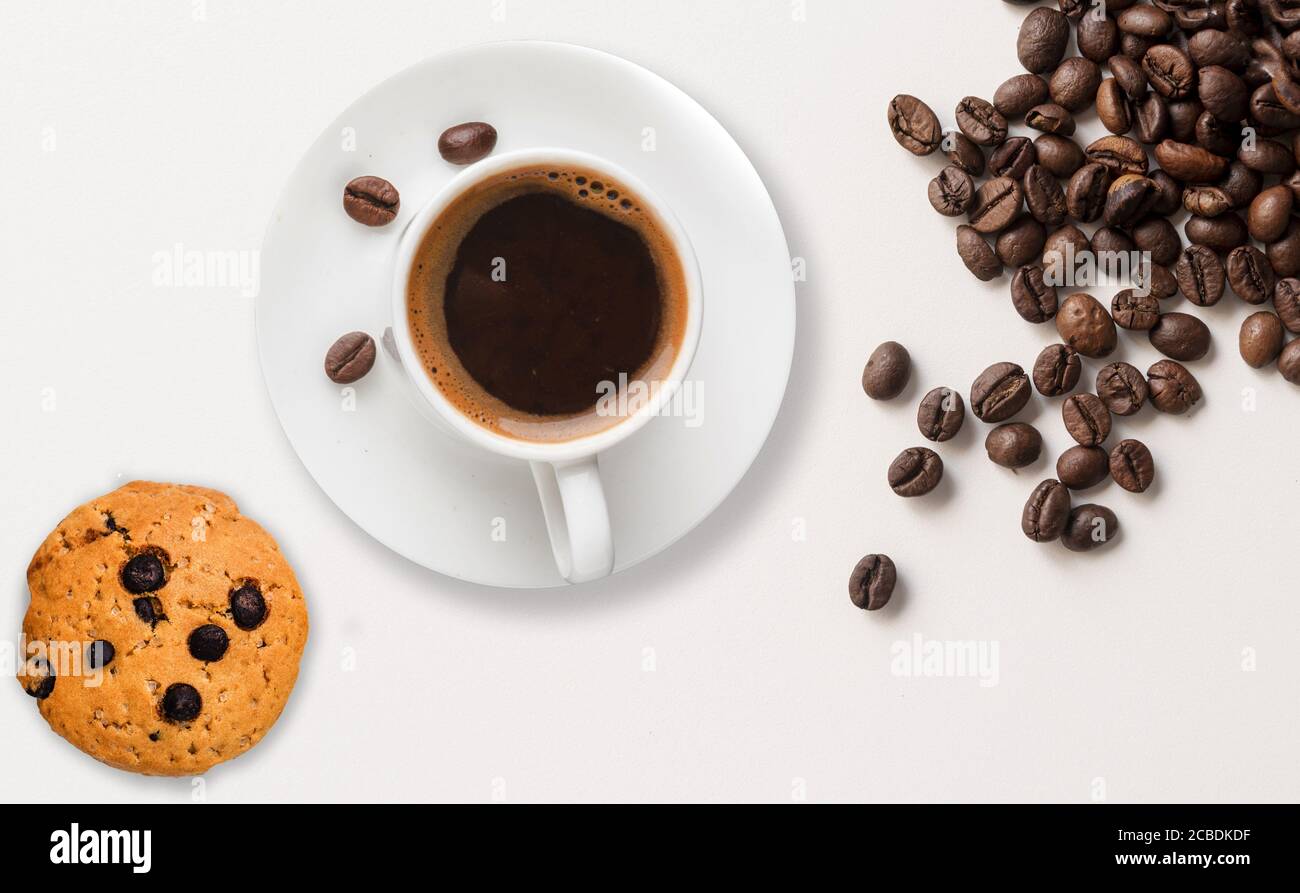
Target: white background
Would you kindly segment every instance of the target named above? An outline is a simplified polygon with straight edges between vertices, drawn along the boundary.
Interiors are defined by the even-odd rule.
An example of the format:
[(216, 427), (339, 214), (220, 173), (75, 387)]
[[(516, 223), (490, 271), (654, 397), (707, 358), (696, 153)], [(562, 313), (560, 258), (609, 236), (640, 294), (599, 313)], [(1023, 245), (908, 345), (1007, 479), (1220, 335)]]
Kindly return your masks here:
[[(263, 800), (850, 800), (1144, 801), (1297, 799), (1300, 595), (1295, 580), (1300, 390), (1240, 362), (1234, 339), (1248, 308), (1231, 296), (1206, 312), (1217, 346), (1194, 370), (1208, 392), (1202, 411), (1182, 419), (1145, 411), (1116, 430), (1146, 440), (1156, 456), (1160, 483), (1143, 497), (1109, 487), (1087, 496), (1118, 511), (1125, 536), (1106, 551), (1083, 557), (1026, 541), (1017, 527), (1022, 501), (1068, 442), (1053, 405), (1037, 398), (1028, 414), (1045, 433), (1048, 457), (1018, 476), (987, 462), (978, 420), (940, 450), (948, 470), (942, 489), (923, 500), (901, 501), (886, 489), (885, 468), (899, 449), (919, 444), (914, 405), (934, 385), (962, 389), (992, 361), (1030, 362), (1056, 331), (1023, 323), (1010, 308), (1006, 279), (985, 287), (967, 274), (953, 251), (953, 223), (934, 215), (924, 195), (939, 158), (915, 159), (892, 142), (884, 118), (890, 96), (907, 91), (927, 99), (945, 120), (965, 93), (988, 95), (1018, 69), (1013, 46), (1022, 10), (994, 0), (807, 0), (805, 22), (788, 0), (633, 2), (157, 2), (4, 4), (0, 11), (0, 151), (7, 209), (0, 219), (2, 635), (16, 639), (26, 600), (24, 571), (32, 550), (67, 510), (135, 476), (223, 488), (277, 536), (310, 598), (312, 633), (296, 692), (278, 726), (254, 752), (207, 775), (208, 801)], [(768, 184), (809, 280), (799, 286), (799, 336), (789, 393), (767, 448), (735, 494), (696, 532), (662, 555), (605, 583), (565, 591), (511, 592), (457, 584), (392, 556), (341, 515), (304, 472), (279, 429), (258, 371), (250, 300), (231, 288), (155, 288), (152, 254), (172, 249), (256, 250), (280, 186), (319, 131), (366, 88), (434, 52), (477, 42), (526, 36), (591, 44), (652, 68), (692, 94), (733, 132)], [(0, 685), (0, 796), (14, 800), (189, 801), (191, 781), (134, 777), (90, 761), (48, 730), (28, 697), (13, 683)], [(998, 684), (891, 674), (891, 646), (919, 634), (927, 640), (976, 640), (998, 646)], [(857, 381), (870, 349), (887, 338), (909, 345), (917, 368), (909, 391), (890, 405), (868, 402)], [(874, 550), (893, 555), (903, 582), (891, 606), (870, 616), (850, 607), (845, 582), (858, 557)], [(1157, 356), (1144, 340), (1124, 335), (1120, 356), (1145, 369)]]

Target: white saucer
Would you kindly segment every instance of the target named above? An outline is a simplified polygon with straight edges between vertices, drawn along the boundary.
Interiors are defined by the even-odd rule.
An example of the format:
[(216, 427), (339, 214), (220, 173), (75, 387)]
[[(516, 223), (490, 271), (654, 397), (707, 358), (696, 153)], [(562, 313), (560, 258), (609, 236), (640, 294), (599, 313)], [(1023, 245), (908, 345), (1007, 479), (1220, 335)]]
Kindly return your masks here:
[[(291, 175), (265, 234), (256, 320), (262, 368), (281, 424), (308, 471), (339, 508), (376, 539), (414, 562), (453, 577), (494, 586), (535, 588), (565, 585), (555, 568), (530, 468), (477, 452), (433, 427), (410, 403), (397, 365), (381, 351), (373, 371), (349, 391), (328, 381), (321, 368), (325, 351), (339, 334), (360, 329), (379, 339), (390, 322), (388, 263), (405, 223), (458, 169), (442, 161), (436, 150), (437, 135), (448, 126), (468, 120), (491, 121), (501, 132), (497, 152), (539, 145), (570, 146), (602, 156), (640, 176), (673, 208), (695, 246), (704, 278), (704, 334), (688, 379), (703, 397), (698, 427), (680, 418), (656, 418), (636, 436), (600, 457), (615, 536), (616, 570), (623, 570), (663, 550), (703, 521), (735, 487), (756, 457), (777, 415), (788, 379), (795, 336), (794, 290), (788, 248), (772, 201), (746, 155), (713, 117), (677, 87), (637, 65), (593, 49), (547, 42), (507, 42), (472, 47), (428, 59), (370, 90), (325, 130)], [(341, 206), (343, 185), (363, 173), (386, 177), (401, 193), (400, 217), (386, 228), (368, 229), (347, 218)]]

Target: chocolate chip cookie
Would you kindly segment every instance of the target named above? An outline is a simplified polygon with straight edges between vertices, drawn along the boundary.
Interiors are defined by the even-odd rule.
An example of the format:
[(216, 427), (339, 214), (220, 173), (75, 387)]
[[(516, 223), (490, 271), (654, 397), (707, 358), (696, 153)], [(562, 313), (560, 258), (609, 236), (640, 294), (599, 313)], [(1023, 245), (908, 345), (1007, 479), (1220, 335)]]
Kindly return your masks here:
[(18, 680), (53, 729), (87, 754), (118, 768), (153, 775), (193, 775), (250, 750), (278, 718), (293, 687), (308, 631), (306, 603), (295, 576), (272, 537), (222, 493), (193, 486), (134, 481), (73, 511), (51, 532), (34, 555), (27, 572), (30, 600), (23, 626), (25, 652)]

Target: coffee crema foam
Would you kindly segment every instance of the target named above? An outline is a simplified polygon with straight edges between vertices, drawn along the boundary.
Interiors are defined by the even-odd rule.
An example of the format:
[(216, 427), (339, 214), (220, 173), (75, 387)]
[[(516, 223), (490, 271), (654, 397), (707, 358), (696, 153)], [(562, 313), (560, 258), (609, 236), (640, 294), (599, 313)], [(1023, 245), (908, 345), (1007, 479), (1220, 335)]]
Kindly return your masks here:
[[(423, 368), (443, 396), (463, 415), (498, 435), (531, 442), (561, 442), (588, 436), (618, 425), (625, 417), (598, 413), (604, 394), (594, 388), (589, 409), (561, 415), (537, 415), (508, 405), (488, 391), (470, 374), (452, 347), (445, 307), (448, 283), (462, 243), (485, 214), (512, 199), (535, 193), (553, 193), (631, 229), (641, 240), (653, 260), (660, 294), (658, 331), (647, 360), (634, 370), (614, 370), (609, 377), (611, 390), (617, 388), (622, 372), (627, 391), (637, 387), (657, 388), (668, 375), (684, 341), (687, 313), (687, 287), (684, 267), (659, 217), (616, 178), (591, 168), (527, 166), (503, 172), (457, 197), (435, 220), (420, 241), (407, 284), (407, 318), (414, 345)], [(509, 277), (509, 258), (505, 258), (505, 277)]]

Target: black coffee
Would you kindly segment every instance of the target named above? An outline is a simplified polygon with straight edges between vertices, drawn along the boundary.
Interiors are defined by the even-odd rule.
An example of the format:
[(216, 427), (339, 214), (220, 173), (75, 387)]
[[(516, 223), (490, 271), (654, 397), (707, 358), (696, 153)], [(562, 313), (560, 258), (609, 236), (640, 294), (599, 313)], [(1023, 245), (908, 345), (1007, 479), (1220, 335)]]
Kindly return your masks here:
[(611, 427), (626, 416), (598, 411), (604, 399), (639, 382), (651, 387), (667, 374), (683, 341), (687, 297), (683, 267), (658, 219), (628, 188), (595, 170), (525, 168), (506, 172), (460, 196), (436, 221), (420, 246), (408, 288), (408, 318), (416, 346), (433, 381), (461, 412), (496, 432), (522, 440), (563, 441)]

